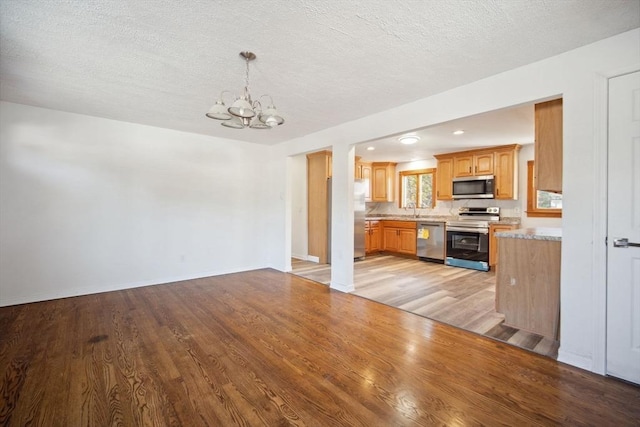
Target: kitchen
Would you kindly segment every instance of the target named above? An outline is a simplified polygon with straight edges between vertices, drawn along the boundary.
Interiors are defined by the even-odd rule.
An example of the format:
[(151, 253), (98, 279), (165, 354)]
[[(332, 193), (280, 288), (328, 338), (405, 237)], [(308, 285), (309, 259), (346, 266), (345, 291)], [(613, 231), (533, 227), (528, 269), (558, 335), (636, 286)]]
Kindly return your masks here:
[[(527, 227), (560, 228), (560, 217), (543, 217), (527, 215), (534, 210), (527, 206), (528, 180), (528, 162), (535, 158), (534, 137), (536, 123), (533, 103), (446, 123), (426, 130), (410, 133), (419, 135), (422, 139), (413, 145), (399, 144), (396, 136), (379, 141), (371, 141), (356, 147), (356, 176), (367, 175), (366, 165), (372, 163), (378, 165), (377, 176), (392, 176), (396, 179), (388, 180), (386, 186), (392, 196), (386, 201), (366, 202), (366, 211), (368, 230), (366, 235), (369, 245), (373, 242), (379, 246), (393, 234), (408, 236), (403, 241), (415, 242), (403, 253), (402, 246), (396, 251), (383, 248), (381, 257), (374, 246), (364, 259), (354, 263), (355, 294), (384, 302), (380, 295), (388, 295), (390, 302), (402, 300), (405, 307), (415, 307), (411, 311), (490, 336), (554, 357), (557, 350), (557, 336), (545, 337), (527, 333), (519, 328), (497, 327), (504, 317), (495, 313), (496, 245), (495, 232)], [(509, 172), (513, 178), (513, 191), (491, 199), (465, 198), (442, 200), (437, 195), (426, 204), (419, 200), (412, 205), (406, 196), (416, 193), (401, 182), (415, 170), (425, 171), (442, 169), (433, 154), (468, 152), (481, 154), (488, 149), (493, 153), (511, 153), (513, 162)], [(459, 213), (465, 223), (457, 225), (461, 228), (484, 220), (487, 233), (483, 251), (487, 257), (486, 267), (460, 268), (456, 259), (446, 261), (444, 252), (434, 260), (447, 265), (419, 261), (418, 246), (429, 231), (416, 225), (427, 222), (441, 225), (442, 231), (446, 221), (459, 220)], [(292, 272), (328, 284), (331, 266), (311, 256), (314, 237), (305, 236), (304, 230), (296, 234), (296, 219), (305, 219), (307, 207), (310, 213), (318, 210), (301, 199), (295, 212), (292, 251), (295, 259)], [(412, 301), (406, 301), (410, 294), (407, 288), (415, 269), (421, 268), (427, 272), (422, 272), (422, 299), (427, 298), (426, 293), (446, 295), (441, 301), (429, 300), (442, 314), (448, 311), (440, 306), (449, 304), (448, 314), (441, 319), (429, 315), (428, 307), (419, 306), (418, 296)], [(477, 308), (473, 301), (474, 294), (483, 295), (483, 306), (490, 306), (473, 327), (464, 323), (456, 324), (447, 318), (464, 318), (464, 312), (455, 313), (450, 308), (468, 306)], [(424, 281), (426, 276), (442, 283), (450, 282), (449, 276), (457, 277), (458, 282), (467, 284), (460, 296), (453, 295), (450, 290), (437, 289), (425, 290)], [(399, 263), (398, 267), (388, 268), (396, 278), (385, 278), (388, 272), (381, 272), (375, 289), (368, 296), (366, 287), (371, 285), (371, 271), (391, 262)], [(436, 172), (433, 191), (440, 191), (444, 179), (437, 180)], [(302, 172), (306, 169), (306, 160), (303, 155), (297, 164)], [(308, 238), (309, 255), (304, 256), (305, 237)], [(438, 240), (443, 247), (447, 240), (442, 234)], [(451, 136), (455, 130), (465, 130), (464, 134)], [(504, 188), (504, 178), (498, 178), (498, 186)], [(491, 296), (484, 292), (490, 282)], [(401, 277), (403, 268), (410, 277)], [(382, 287), (388, 287), (388, 292), (381, 292)], [(489, 216), (478, 220), (477, 215)], [(330, 160), (330, 153), (324, 157)]]

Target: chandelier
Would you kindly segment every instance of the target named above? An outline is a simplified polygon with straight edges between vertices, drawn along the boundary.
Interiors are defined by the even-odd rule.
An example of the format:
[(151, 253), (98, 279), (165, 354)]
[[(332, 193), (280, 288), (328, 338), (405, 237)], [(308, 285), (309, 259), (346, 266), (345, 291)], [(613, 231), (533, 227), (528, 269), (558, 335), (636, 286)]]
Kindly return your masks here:
[(216, 102), (206, 114), (207, 117), (214, 119), (221, 120), (223, 126), (238, 129), (242, 129), (248, 127), (254, 129), (269, 129), (284, 123), (283, 117), (279, 115), (274, 105), (270, 95), (261, 95), (258, 99), (268, 98), (269, 102), (264, 110), (259, 100), (252, 101), (249, 89), (249, 62), (256, 59), (256, 55), (248, 51), (242, 51), (239, 55), (244, 58), (246, 62), (246, 82), (243, 95), (235, 97), (235, 100), (228, 109), (224, 103), (223, 96), (226, 92), (233, 95), (230, 91), (222, 91)]

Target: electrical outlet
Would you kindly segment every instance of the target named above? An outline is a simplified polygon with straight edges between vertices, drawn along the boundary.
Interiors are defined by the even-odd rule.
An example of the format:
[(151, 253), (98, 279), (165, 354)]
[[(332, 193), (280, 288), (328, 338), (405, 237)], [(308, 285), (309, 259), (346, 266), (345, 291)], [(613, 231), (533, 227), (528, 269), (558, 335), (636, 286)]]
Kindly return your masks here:
[(515, 286), (516, 284), (516, 279), (513, 277), (511, 277), (510, 280), (510, 286)]

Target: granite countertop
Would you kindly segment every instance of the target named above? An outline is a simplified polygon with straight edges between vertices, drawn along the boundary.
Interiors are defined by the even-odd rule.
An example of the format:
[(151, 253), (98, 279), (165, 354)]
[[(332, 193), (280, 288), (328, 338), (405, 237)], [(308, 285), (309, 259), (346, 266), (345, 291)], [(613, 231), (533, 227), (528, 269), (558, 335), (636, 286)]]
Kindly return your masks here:
[(501, 238), (512, 238), (525, 239), (538, 240), (561, 241), (562, 237), (562, 228), (538, 227), (526, 228), (499, 232), (495, 234), (496, 237)]
[[(422, 215), (415, 217), (412, 215), (387, 215), (382, 214), (376, 215), (366, 216), (365, 220), (383, 220), (404, 221), (427, 222), (445, 222), (451, 220), (457, 220), (460, 218), (455, 215)], [(518, 225), (521, 221), (519, 217), (504, 217), (497, 221), (490, 221), (489, 224), (505, 224)]]
[(427, 222), (445, 222), (455, 217), (449, 216), (433, 216), (435, 215), (427, 216), (419, 216), (415, 217), (412, 215), (375, 215), (373, 216), (366, 216), (365, 220), (383, 220), (404, 221)]

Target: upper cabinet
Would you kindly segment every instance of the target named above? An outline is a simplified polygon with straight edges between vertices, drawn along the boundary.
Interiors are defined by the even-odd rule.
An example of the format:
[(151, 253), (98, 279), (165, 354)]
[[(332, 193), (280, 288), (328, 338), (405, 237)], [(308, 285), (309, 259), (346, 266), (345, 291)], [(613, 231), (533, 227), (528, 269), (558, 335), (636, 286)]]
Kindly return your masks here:
[(517, 200), (518, 196), (518, 152), (521, 146), (518, 145), (514, 146), (508, 146), (503, 149), (497, 149), (494, 154), (495, 160), (495, 167), (494, 196), (497, 199), (510, 199)]
[(365, 184), (365, 201), (371, 201), (372, 187), (372, 162), (364, 162), (359, 159), (361, 158), (356, 158), (355, 171), (355, 178), (364, 180)]
[(452, 183), (453, 175), (454, 161), (453, 157), (442, 157), (439, 155), (435, 156), (438, 160), (437, 164), (436, 175), (436, 200), (453, 200), (453, 195)]
[(494, 154), (491, 150), (490, 152), (479, 152), (476, 154), (469, 154), (454, 157), (454, 177), (466, 177), (470, 176), (493, 175), (494, 173)]
[(371, 201), (376, 202), (391, 202), (395, 201), (395, 185), (396, 163), (388, 162), (373, 162), (371, 165)]
[(534, 180), (536, 189), (545, 191), (562, 193), (563, 132), (563, 106), (562, 99), (557, 99), (551, 101), (535, 104), (535, 147)]
[(453, 178), (473, 176), (495, 175), (494, 195), (495, 199), (518, 199), (518, 153), (521, 147), (516, 144), (504, 146), (499, 146), (487, 149), (472, 150), (460, 152), (441, 154), (433, 156), (437, 159), (436, 200), (452, 200), (452, 182)]

